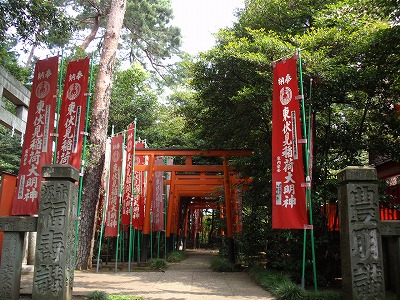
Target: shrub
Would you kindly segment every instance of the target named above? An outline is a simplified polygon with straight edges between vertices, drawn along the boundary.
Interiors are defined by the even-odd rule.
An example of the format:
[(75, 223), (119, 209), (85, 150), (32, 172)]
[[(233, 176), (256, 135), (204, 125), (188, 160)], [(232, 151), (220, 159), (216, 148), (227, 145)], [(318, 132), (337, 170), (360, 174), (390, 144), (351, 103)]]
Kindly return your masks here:
[(276, 286), (273, 292), (276, 297), (280, 300), (297, 300), (304, 299), (305, 295), (305, 290), (300, 286), (292, 282), (289, 281), (285, 281), (280, 284)]
[(149, 260), (149, 267), (152, 269), (157, 270), (161, 270), (165, 268), (166, 266), (166, 261), (164, 259), (160, 258), (153, 258)]
[(272, 271), (267, 271), (263, 268), (259, 267), (254, 268), (250, 270), (250, 275), (255, 278), (256, 281), (265, 289), (269, 290), (273, 290), (278, 286), (284, 283), (291, 282), (289, 276), (283, 273)]
[(186, 257), (186, 255), (184, 251), (180, 250), (176, 251), (174, 251), (169, 254), (167, 258), (167, 261), (170, 262), (178, 262), (184, 260)]
[(213, 257), (210, 263), (210, 266), (213, 271), (220, 272), (233, 272), (234, 270), (234, 264), (231, 263), (226, 257), (219, 255), (214, 257)]
[(328, 290), (316, 292), (312, 291), (306, 291), (300, 286), (292, 282), (289, 275), (279, 272), (271, 270), (267, 270), (261, 267), (255, 267), (249, 270), (250, 275), (265, 289), (271, 292), (277, 299), (282, 300), (298, 300), (302, 299), (307, 300), (339, 300), (343, 299), (341, 293), (337, 291)]
[(92, 291), (94, 292), (90, 292), (85, 298), (85, 299), (92, 300), (108, 300), (108, 294), (106, 292), (100, 291)]

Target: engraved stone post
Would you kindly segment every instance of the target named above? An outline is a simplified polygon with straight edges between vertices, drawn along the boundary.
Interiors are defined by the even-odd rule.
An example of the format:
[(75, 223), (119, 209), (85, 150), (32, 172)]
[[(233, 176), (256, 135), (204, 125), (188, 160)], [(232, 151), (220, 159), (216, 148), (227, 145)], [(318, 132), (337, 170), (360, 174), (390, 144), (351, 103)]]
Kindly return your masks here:
[(4, 231), (2, 255), (0, 269), (0, 300), (18, 300), (20, 295), (20, 284), (22, 264), (24, 237), (24, 233), (28, 231), (36, 231), (37, 217), (0, 217), (0, 231)]
[(78, 194), (78, 187), (75, 183), (79, 177), (79, 171), (68, 165), (45, 165), (42, 170), (42, 175), (47, 180), (43, 182), (41, 187), (37, 235), (37, 246), (35, 258), (35, 267), (32, 296), (32, 299), (72, 299), (72, 295), (74, 271), (74, 244), (76, 213), (76, 206)]
[(369, 167), (347, 167), (338, 174), (339, 191), (340, 226), (342, 277), (342, 286), (344, 299), (361, 299), (365, 300), (374, 299), (385, 299), (385, 291), (383, 265), (381, 239), (379, 228), (379, 212), (377, 180), (376, 169)]
[(28, 240), (27, 259), (27, 265), (34, 265), (35, 257), (36, 244), (37, 236), (36, 232), (29, 232), (28, 235)]

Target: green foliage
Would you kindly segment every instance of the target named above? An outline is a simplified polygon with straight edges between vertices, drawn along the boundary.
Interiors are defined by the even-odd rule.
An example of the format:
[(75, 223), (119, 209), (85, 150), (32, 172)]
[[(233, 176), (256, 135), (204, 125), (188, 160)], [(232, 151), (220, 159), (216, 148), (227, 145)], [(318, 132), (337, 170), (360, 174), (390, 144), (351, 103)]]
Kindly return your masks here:
[[(322, 209), (327, 201), (337, 201), (336, 173), (347, 165), (368, 165), (374, 163), (374, 158), (382, 154), (395, 159), (400, 159), (398, 149), (400, 124), (393, 109), (400, 95), (399, 46), (400, 28), (398, 21), (398, 11), (389, 2), (373, 0), (316, 1), (281, 1), (249, 0), (240, 15), (238, 22), (232, 29), (221, 30), (217, 36), (217, 45), (205, 53), (201, 53), (190, 69), (190, 84), (193, 90), (194, 102), (188, 102), (184, 113), (186, 126), (194, 128), (199, 140), (208, 148), (247, 148), (255, 151), (252, 157), (231, 162), (243, 175), (254, 178), (250, 189), (243, 194), (243, 233), (238, 239), (244, 254), (250, 257), (258, 257), (260, 252), (266, 253), (268, 266), (275, 269), (289, 271), (298, 283), (302, 259), (301, 254), (303, 231), (271, 230), (271, 195), (272, 99), (272, 72), (271, 63), (275, 60), (292, 55), (298, 47), (301, 51), (306, 100), (314, 117), (314, 156), (312, 197), (315, 241), (317, 255), (317, 265), (321, 283), (328, 285), (332, 283), (333, 275), (339, 273), (338, 234), (328, 231)], [(305, 253), (311, 253), (309, 243)], [(308, 261), (306, 268), (308, 273), (311, 266)], [(309, 87), (312, 78), (313, 86)]]
[(144, 297), (140, 296), (126, 295), (120, 295), (116, 294), (116, 295), (113, 294), (108, 296), (108, 300), (144, 300)]
[(277, 286), (282, 285), (280, 284), (291, 282), (291, 281), (288, 275), (286, 274), (274, 271), (268, 271), (268, 272), (263, 268), (259, 267), (255, 267), (250, 269), (250, 274), (264, 289), (273, 291), (274, 290), (275, 290)]
[(154, 270), (162, 270), (166, 268), (167, 264), (166, 260), (165, 260), (161, 258), (153, 258), (149, 260), (149, 267)]
[(184, 251), (180, 250), (176, 250), (178, 251), (174, 251), (168, 254), (167, 259), (168, 262), (179, 262), (185, 259), (187, 256)]
[(108, 300), (109, 298), (107, 293), (103, 291), (92, 291), (94, 292), (90, 292), (86, 297), (86, 299), (91, 300)]
[(139, 64), (134, 64), (129, 69), (115, 72), (113, 88), (110, 105), (109, 126), (109, 132), (111, 132), (111, 126), (114, 126), (115, 132), (120, 132), (126, 129), (127, 126), (137, 118), (138, 129), (137, 136), (143, 138), (143, 132), (155, 125), (157, 117), (156, 113), (157, 109), (157, 96), (151, 87), (151, 83), (149, 80), (150, 74), (143, 69)]
[(234, 270), (234, 264), (231, 263), (226, 256), (220, 255), (216, 256), (215, 256), (211, 259), (210, 266), (213, 271), (220, 272), (233, 272)]
[[(10, 39), (19, 39), (30, 44), (35, 44), (43, 42), (49, 44), (63, 44), (69, 36), (72, 29), (72, 20), (66, 16), (64, 12), (50, 1), (40, 0), (33, 1), (0, 1), (0, 13), (2, 17), (0, 21), (0, 44)], [(7, 30), (14, 27), (16, 33)]]
[(333, 1), (327, 0), (318, 1), (306, 0), (302, 0), (298, 1), (294, 0), (287, 0), (283, 1), (275, 0), (270, 1), (260, 0), (254, 0), (246, 2), (246, 9), (241, 13), (239, 21), (235, 29), (240, 32), (242, 30), (247, 27), (258, 29), (262, 28), (268, 31), (273, 31), (278, 33), (285, 37), (292, 35), (303, 33), (310, 29), (313, 24), (314, 18), (314, 13), (322, 8), (326, 4)]
[(12, 137), (12, 131), (0, 125), (0, 172), (6, 172), (12, 174), (17, 175), (19, 169), (22, 150), (20, 136), (16, 134)]
[(11, 50), (14, 45), (10, 40), (9, 42), (0, 42), (0, 65), (8, 71), (12, 75), (18, 80), (25, 85), (29, 81), (29, 77), (31, 70), (23, 68), (18, 65), (18, 57), (19, 57), (17, 52)]
[(107, 294), (106, 292), (100, 291), (93, 291), (86, 296), (85, 299), (90, 300), (144, 300), (144, 297), (131, 295), (113, 294)]
[[(178, 53), (178, 50), (181, 43), (181, 36), (180, 29), (172, 25), (171, 21), (173, 14), (170, 0), (164, 1), (142, 0), (127, 0), (126, 9), (123, 25), (124, 30), (121, 33), (121, 40), (118, 58), (122, 61), (132, 63), (139, 62), (144, 66), (148, 66), (155, 70), (155, 72), (164, 78), (174, 68), (162, 61)], [(58, 5), (65, 8), (66, 10), (75, 12), (74, 17), (77, 28), (75, 34), (80, 40), (82, 35), (86, 38), (79, 46), (85, 49), (89, 47), (94, 48), (101, 49), (110, 8), (111, 1), (107, 0), (90, 1), (90, 0), (75, 1), (63, 0), (57, 0)], [(76, 45), (77, 39), (70, 41), (69, 47), (72, 48)]]
[(276, 299), (287, 300), (297, 300), (304, 299), (305, 292), (303, 288), (300, 286), (291, 282), (284, 282), (276, 287), (273, 293), (278, 298)]
[(326, 290), (317, 292), (304, 290), (301, 286), (292, 282), (291, 278), (286, 274), (263, 268), (259, 267), (255, 267), (250, 269), (250, 275), (265, 289), (269, 291), (278, 299), (287, 299), (296, 300), (300, 299), (317, 300), (341, 300), (342, 296), (340, 292), (333, 290)]
[(176, 53), (181, 43), (180, 36), (180, 29), (171, 25), (170, 21), (173, 17), (173, 13), (170, 1), (161, 1), (137, 0), (127, 2), (127, 9), (124, 20), (124, 26), (127, 30), (127, 34), (123, 37), (127, 42), (125, 45), (130, 56), (131, 62), (135, 60), (143, 58), (149, 59), (154, 68), (160, 63), (160, 60), (171, 57), (172, 54)]

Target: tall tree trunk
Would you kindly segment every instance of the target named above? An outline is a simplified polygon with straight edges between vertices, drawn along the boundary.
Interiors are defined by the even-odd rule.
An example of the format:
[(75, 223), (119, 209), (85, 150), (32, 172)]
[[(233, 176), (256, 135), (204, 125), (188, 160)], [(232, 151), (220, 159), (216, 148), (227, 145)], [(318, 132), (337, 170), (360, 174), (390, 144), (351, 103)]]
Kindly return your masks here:
[(101, 183), (101, 177), (104, 165), (105, 147), (107, 135), (107, 130), (112, 83), (112, 79), (114, 71), (116, 54), (126, 8), (126, 0), (113, 0), (111, 4), (110, 12), (103, 44), (102, 52), (99, 65), (99, 71), (96, 84), (96, 93), (93, 104), (90, 140), (91, 147), (89, 153), (88, 164), (85, 172), (82, 199), (81, 208), (81, 216), (79, 230), (79, 242), (77, 252), (77, 269), (90, 269), (92, 265), (92, 259), (95, 229), (95, 219)]

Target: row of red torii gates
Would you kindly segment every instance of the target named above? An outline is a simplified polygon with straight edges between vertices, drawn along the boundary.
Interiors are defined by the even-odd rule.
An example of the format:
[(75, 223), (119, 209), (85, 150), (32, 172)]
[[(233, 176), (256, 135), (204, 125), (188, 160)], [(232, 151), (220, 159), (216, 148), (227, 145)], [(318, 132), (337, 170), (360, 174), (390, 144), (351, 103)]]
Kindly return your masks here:
[[(229, 159), (233, 157), (250, 156), (254, 153), (249, 150), (210, 150), (188, 149), (168, 149), (136, 148), (136, 156), (148, 156), (148, 165), (135, 165), (135, 171), (147, 172), (147, 187), (152, 187), (155, 171), (171, 172), (170, 180), (166, 180), (166, 185), (170, 186), (169, 192), (165, 234), (168, 239), (172, 234), (186, 236), (188, 223), (188, 214), (196, 209), (217, 209), (217, 201), (222, 195), (225, 200), (224, 205), (218, 207), (222, 213), (222, 217), (226, 219), (226, 230), (225, 234), (229, 243), (233, 243), (233, 236), (241, 230), (239, 217), (242, 207), (235, 197), (237, 192), (245, 188), (251, 182), (251, 178), (242, 178), (229, 164)], [(146, 260), (147, 254), (146, 247), (151, 229), (151, 210), (146, 208), (143, 229), (142, 261)], [(154, 162), (158, 156), (165, 157), (184, 157), (185, 163), (180, 165), (158, 165)], [(210, 165), (193, 163), (193, 157), (216, 157), (222, 159), (222, 164)], [(151, 207), (151, 200), (154, 192), (152, 188), (148, 188), (146, 192), (146, 207)]]

